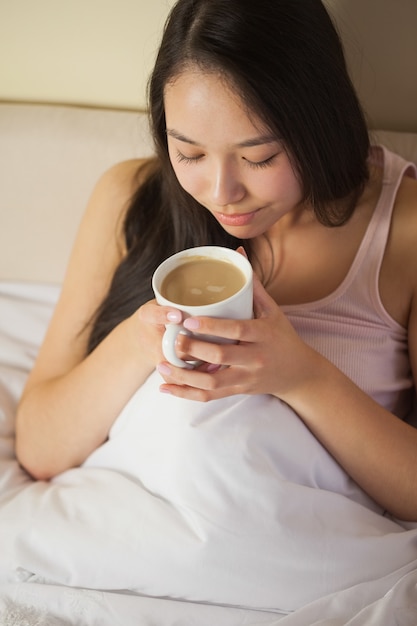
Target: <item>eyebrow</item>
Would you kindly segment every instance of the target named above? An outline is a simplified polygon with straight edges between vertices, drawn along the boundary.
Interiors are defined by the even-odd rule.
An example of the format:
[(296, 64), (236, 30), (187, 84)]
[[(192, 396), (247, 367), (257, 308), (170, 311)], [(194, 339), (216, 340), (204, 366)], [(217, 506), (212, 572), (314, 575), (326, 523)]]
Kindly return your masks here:
[[(251, 138), (236, 144), (236, 147), (244, 148), (247, 147), (251, 147), (278, 142), (277, 138), (271, 135), (263, 135)], [(203, 147), (202, 145), (195, 141), (185, 136), (181, 133), (173, 129), (166, 129), (166, 133), (172, 137), (178, 140), (189, 144)]]

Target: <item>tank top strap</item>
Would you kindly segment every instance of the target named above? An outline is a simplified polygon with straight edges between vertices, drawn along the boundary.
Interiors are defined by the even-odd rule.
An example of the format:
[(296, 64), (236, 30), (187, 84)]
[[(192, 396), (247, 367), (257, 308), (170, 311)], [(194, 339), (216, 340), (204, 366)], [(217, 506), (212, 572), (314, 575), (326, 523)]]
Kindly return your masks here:
[[(388, 239), (396, 196), (404, 174), (417, 177), (417, 168), (398, 155), (391, 152), (382, 146), (375, 146), (371, 151), (370, 162), (383, 168), (383, 176), (381, 193), (373, 214), (354, 261), (350, 269), (350, 285), (346, 286), (347, 290), (356, 289), (361, 291), (361, 298), (370, 299), (376, 311), (392, 324), (393, 320), (386, 312), (379, 297), (379, 275)], [(360, 281), (354, 280), (360, 274)]]
[(398, 155), (391, 152), (382, 146), (375, 146), (372, 151), (370, 161), (376, 165), (380, 165), (383, 169), (383, 176), (381, 193), (379, 198), (369, 225), (362, 242), (365, 251), (372, 249), (377, 249), (375, 238), (384, 243), (383, 248), (378, 250), (381, 256), (381, 263), (385, 249), (385, 245), (387, 241), (396, 197), (400, 184), (404, 175), (408, 173), (412, 175), (416, 173), (417, 168)]

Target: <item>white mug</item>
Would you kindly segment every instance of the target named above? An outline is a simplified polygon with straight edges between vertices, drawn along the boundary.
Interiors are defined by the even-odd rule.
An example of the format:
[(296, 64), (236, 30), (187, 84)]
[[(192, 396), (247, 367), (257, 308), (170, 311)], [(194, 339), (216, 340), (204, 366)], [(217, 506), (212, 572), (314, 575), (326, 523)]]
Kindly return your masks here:
[[(181, 251), (168, 258), (156, 269), (152, 278), (152, 287), (158, 304), (172, 307), (183, 312), (183, 319), (193, 316), (207, 316), (219, 318), (238, 319), (249, 319), (253, 317), (253, 272), (250, 264), (246, 257), (232, 249), (216, 246), (200, 246)], [(232, 265), (239, 270), (241, 285), (235, 292), (218, 301), (200, 304), (184, 304), (164, 296), (161, 290), (165, 279), (175, 268), (184, 266), (191, 261), (208, 259), (220, 260)], [(175, 349), (175, 342), (179, 333), (190, 335), (195, 335), (205, 340), (217, 343), (228, 343), (228, 339), (192, 333), (180, 324), (167, 324), (162, 343), (162, 350), (165, 357), (171, 364), (184, 368), (192, 368), (196, 366), (196, 362), (182, 360), (177, 355)], [(207, 287), (213, 291), (217, 290), (217, 287)], [(192, 290), (200, 292), (200, 288)]]

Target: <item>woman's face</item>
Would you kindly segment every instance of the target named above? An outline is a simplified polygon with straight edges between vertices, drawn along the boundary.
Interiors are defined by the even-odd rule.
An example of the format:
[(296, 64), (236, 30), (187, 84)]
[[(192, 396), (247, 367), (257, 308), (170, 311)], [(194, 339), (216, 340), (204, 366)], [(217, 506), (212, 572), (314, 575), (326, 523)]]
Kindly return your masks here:
[(179, 182), (186, 191), (211, 212), (225, 230), (236, 237), (244, 239), (255, 237), (266, 232), (284, 215), (300, 207), (302, 200), (302, 189), (278, 137), (272, 135), (256, 117), (249, 115), (240, 99), (227, 85), (226, 81), (216, 74), (191, 69), (181, 74), (166, 87), (164, 99), (169, 156)]

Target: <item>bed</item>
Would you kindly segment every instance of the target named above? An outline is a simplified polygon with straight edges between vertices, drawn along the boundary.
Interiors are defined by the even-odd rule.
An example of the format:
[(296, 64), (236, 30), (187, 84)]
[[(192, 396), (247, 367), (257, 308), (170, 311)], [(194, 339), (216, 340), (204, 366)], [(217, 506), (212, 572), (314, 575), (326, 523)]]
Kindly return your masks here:
[(287, 407), (266, 396), (242, 396), (206, 404), (174, 399), (156, 392), (160, 374), (153, 374), (117, 418), (107, 443), (91, 455), (81, 468), (67, 471), (50, 482), (34, 482), (19, 466), (14, 455), (14, 415), (17, 401), (60, 290), (57, 284), (4, 280), (0, 285), (0, 610), (2, 625), (72, 624), (77, 625), (184, 624), (265, 625), (357, 624), (415, 626), (417, 613), (417, 525), (388, 518), (348, 477)]
[[(67, 259), (87, 198), (98, 176), (116, 161), (152, 153), (145, 112), (70, 105), (0, 101), (0, 623), (4, 626), (153, 626), (276, 626), (417, 626), (417, 525), (389, 517), (351, 480), (310, 433), (275, 398), (242, 396), (203, 405), (154, 393), (160, 376), (154, 372), (117, 418), (108, 441), (79, 468), (65, 472), (50, 482), (34, 482), (16, 462), (14, 451), (14, 422), (16, 406), (58, 297)], [(395, 98), (393, 119), (373, 109), (372, 142), (382, 143), (417, 164), (417, 120), (402, 115), (401, 103)], [(352, 2), (353, 15), (363, 27), (369, 17), (363, 2)], [(405, 0), (403, 19), (409, 21), (414, 7)], [(341, 25), (350, 13), (343, 1), (340, 8)], [(138, 419), (137, 406), (146, 407)], [(357, 44), (350, 58), (354, 66)], [(256, 415), (257, 429), (251, 428)]]

